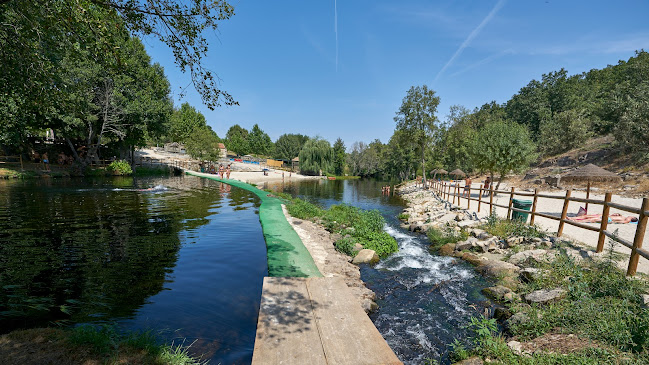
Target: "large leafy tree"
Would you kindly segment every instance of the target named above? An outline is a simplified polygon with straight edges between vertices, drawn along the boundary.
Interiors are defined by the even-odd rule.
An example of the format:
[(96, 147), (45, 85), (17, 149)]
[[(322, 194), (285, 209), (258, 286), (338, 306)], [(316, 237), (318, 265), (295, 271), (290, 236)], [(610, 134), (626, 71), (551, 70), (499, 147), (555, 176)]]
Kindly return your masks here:
[(426, 186), (426, 168), (425, 161), (426, 149), (433, 137), (434, 133), (439, 131), (439, 122), (435, 114), (440, 101), (439, 97), (435, 95), (435, 91), (430, 89), (425, 85), (410, 88), (399, 109), (394, 119), (397, 124), (396, 129), (406, 133), (413, 142), (418, 146), (421, 158), (421, 163), (424, 186)]
[(319, 175), (333, 171), (333, 165), (334, 157), (333, 150), (329, 142), (316, 136), (306, 142), (299, 154), (300, 166), (300, 170), (303, 174), (310, 175)]
[(250, 153), (250, 147), (248, 141), (248, 137), (249, 131), (237, 124), (235, 124), (229, 128), (226, 134), (226, 146), (229, 150), (234, 152), (238, 155), (245, 155)]
[(218, 149), (219, 140), (218, 135), (208, 126), (203, 126), (193, 129), (186, 142), (185, 145), (187, 153), (194, 158), (203, 161), (207, 160), (216, 161), (219, 159), (219, 147)]
[(335, 142), (333, 147), (334, 157), (334, 173), (339, 176), (343, 175), (345, 167), (346, 155), (346, 150), (344, 142), (340, 137)]
[(191, 136), (195, 136), (194, 130), (205, 127), (206, 125), (206, 120), (203, 114), (197, 110), (187, 102), (186, 102), (181, 105), (180, 109), (175, 109), (171, 117), (169, 125), (168, 138), (170, 141), (186, 143)]
[(272, 141), (268, 135), (256, 124), (255, 124), (248, 135), (247, 140), (250, 151), (250, 153), (267, 156), (272, 151), (273, 145)]
[(490, 123), (478, 131), (477, 138), (475, 138), (472, 153), (475, 165), (482, 170), (490, 173), (492, 182), (495, 172), (500, 175), (499, 181), (496, 189), (498, 189), (505, 175), (511, 171), (520, 171), (528, 167), (531, 162), (536, 158), (535, 150), (535, 146), (529, 136), (528, 130), (523, 126), (515, 122), (499, 120)]
[(275, 143), (274, 148), (273, 157), (277, 159), (285, 160), (289, 161), (298, 156), (301, 150), (304, 145), (309, 139), (309, 137), (304, 135), (298, 134), (284, 134), (279, 137)]

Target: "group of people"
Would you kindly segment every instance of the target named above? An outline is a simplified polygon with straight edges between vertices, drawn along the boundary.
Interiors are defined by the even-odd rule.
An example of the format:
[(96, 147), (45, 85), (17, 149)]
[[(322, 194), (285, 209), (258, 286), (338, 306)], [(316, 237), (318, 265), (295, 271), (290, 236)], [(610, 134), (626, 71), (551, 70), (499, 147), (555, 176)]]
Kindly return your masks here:
[(391, 189), (390, 185), (387, 185), (382, 187), (382, 194), (385, 195), (390, 195), (390, 191)]
[(228, 164), (225, 168), (222, 163), (219, 165), (218, 172), (213, 164), (211, 164), (208, 170), (208, 173), (213, 174), (218, 174), (222, 180), (225, 176), (226, 179), (230, 179), (231, 168), (231, 164)]

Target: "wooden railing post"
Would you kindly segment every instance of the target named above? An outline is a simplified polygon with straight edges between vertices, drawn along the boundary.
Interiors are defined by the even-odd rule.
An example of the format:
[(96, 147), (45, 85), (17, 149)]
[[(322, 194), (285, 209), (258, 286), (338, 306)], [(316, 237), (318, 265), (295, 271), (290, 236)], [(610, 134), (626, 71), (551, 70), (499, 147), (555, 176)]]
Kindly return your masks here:
[(481, 204), (481, 199), (483, 192), (483, 186), (481, 183), (479, 190), (478, 203), (478, 207), (477, 211), (478, 213), (480, 212)]
[(24, 169), (23, 163), (22, 154), (19, 155), (20, 159), (21, 171), (25, 170)]
[(452, 186), (453, 190), (453, 194), (452, 195), (453, 199), (452, 204), (455, 204), (455, 196), (456, 186)]
[(610, 208), (611, 207), (607, 204), (611, 202), (612, 193), (608, 192), (605, 195), (605, 202), (603, 206), (603, 209), (599, 233), (597, 248), (596, 252), (600, 253), (604, 250), (605, 236), (604, 232), (606, 231), (608, 223), (608, 219)]
[(459, 184), (459, 180), (456, 184), (455, 188), (457, 199), (457, 204), (459, 207), (460, 203), (460, 196), (461, 190)]
[(490, 193), (489, 206), (489, 214), (490, 216), (493, 212), (493, 198), (494, 192), (493, 187), (491, 184), (489, 188)]
[(467, 210), (471, 209), (470, 208), (471, 194), (471, 187), (469, 184), (468, 188), (467, 205)]
[(639, 255), (636, 249), (642, 248), (645, 233), (647, 226), (648, 216), (644, 214), (649, 208), (649, 198), (644, 198), (642, 204), (640, 213), (638, 219), (638, 223), (634, 239), (633, 246), (627, 272), (627, 276), (633, 276), (636, 272), (639, 259)]
[(513, 203), (513, 199), (515, 188), (516, 187), (512, 187), (511, 189), (509, 202), (508, 207), (507, 220), (511, 220), (512, 207)]
[(569, 199), (571, 195), (571, 189), (567, 189), (569, 190), (566, 190), (566, 194), (564, 200), (564, 204), (562, 212), (558, 230), (557, 235), (557, 237), (561, 237), (567, 214), (569, 203)]
[(530, 221), (530, 225), (534, 225), (536, 209), (537, 205), (538, 195), (538, 188), (535, 188), (534, 192), (533, 203), (532, 208)]
[[(591, 185), (590, 179), (587, 183), (586, 199), (589, 199), (590, 195)], [(585, 203), (585, 209), (587, 215), (588, 213), (588, 202)]]

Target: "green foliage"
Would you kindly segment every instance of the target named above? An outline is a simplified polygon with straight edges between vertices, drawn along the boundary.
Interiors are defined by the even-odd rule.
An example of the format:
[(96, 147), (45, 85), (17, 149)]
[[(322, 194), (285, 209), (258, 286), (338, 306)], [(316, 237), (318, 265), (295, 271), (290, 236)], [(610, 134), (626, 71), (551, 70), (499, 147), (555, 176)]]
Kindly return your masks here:
[(507, 220), (498, 218), (495, 214), (491, 214), (485, 224), (480, 227), (490, 234), (497, 237), (506, 238), (513, 236), (521, 236), (527, 238), (532, 238), (536, 237), (541, 238), (546, 236), (548, 234), (543, 229), (536, 225), (529, 225), (519, 220)]
[(649, 81), (644, 81), (626, 93), (616, 99), (617, 106), (621, 113), (618, 123), (612, 128), (617, 141), (621, 144), (628, 150), (633, 150), (636, 152), (649, 153)]
[(407, 219), (411, 216), (409, 214), (401, 213), (398, 215), (398, 219), (401, 220), (409, 220)]
[(527, 167), (536, 157), (535, 150), (535, 146), (530, 139), (527, 129), (523, 126), (516, 123), (499, 120), (489, 123), (482, 129), (478, 131), (478, 135), (473, 146), (472, 154), (476, 167), (491, 174), (500, 173), (502, 179), (503, 176), (511, 171), (519, 171)]
[(170, 175), (172, 170), (170, 168), (164, 167), (151, 167), (141, 166), (136, 169), (133, 175), (138, 176), (165, 176)]
[(440, 101), (439, 96), (435, 96), (435, 90), (429, 90), (427, 86), (423, 86), (411, 87), (404, 98), (400, 107), (394, 119), (397, 124), (396, 129), (405, 132), (412, 143), (419, 147), (421, 159), (421, 167), (425, 179), (425, 154), (426, 148), (433, 138), (435, 133), (439, 130), (439, 122), (435, 114)]
[(111, 162), (111, 164), (106, 169), (114, 175), (130, 175), (133, 173), (132, 169), (130, 165), (127, 161), (123, 160), (118, 160)]
[(344, 237), (334, 243), (336, 250), (349, 256), (354, 256), (354, 247), (357, 240), (351, 237)]
[(258, 155), (269, 156), (273, 148), (273, 144), (269, 136), (256, 124), (255, 124), (248, 135), (247, 138), (248, 145), (250, 149), (250, 153)]
[(431, 243), (431, 250), (438, 250), (442, 246), (448, 243), (455, 243), (467, 239), (469, 235), (467, 231), (463, 230), (459, 232), (456, 231), (450, 227), (448, 227), (443, 231), (432, 227), (426, 232), (428, 238)]
[(352, 146), (352, 151), (347, 157), (347, 162), (353, 175), (364, 176), (378, 176), (384, 169), (384, 161), (385, 146), (377, 139), (372, 142), (368, 145), (362, 142), (355, 142)]
[(218, 147), (219, 139), (216, 133), (208, 126), (204, 126), (195, 128), (186, 140), (185, 147), (188, 154), (192, 157), (201, 161), (217, 161), (220, 157), (220, 151)]
[(275, 143), (274, 148), (273, 157), (276, 159), (286, 160), (289, 161), (293, 159), (298, 156), (303, 146), (309, 138), (306, 136), (298, 134), (282, 134)]
[(452, 351), (450, 355), (451, 360), (455, 362), (466, 360), (470, 355), (469, 351), (466, 348), (464, 344), (457, 339), (455, 339), (453, 343), (450, 345), (452, 349)]
[(118, 333), (114, 325), (102, 325), (98, 326), (86, 325), (82, 325), (69, 330), (67, 340), (71, 345), (84, 347), (87, 346), (91, 348), (93, 352), (110, 357), (114, 357), (127, 348), (143, 351), (146, 357), (144, 360), (148, 363), (175, 365), (195, 365), (204, 364), (206, 363), (192, 358), (188, 353), (186, 348), (179, 346), (160, 344), (160, 340), (151, 331), (141, 332), (134, 332), (123, 334)]
[(340, 137), (335, 142), (333, 146), (334, 160), (334, 173), (339, 176), (343, 175), (344, 170), (345, 166), (346, 156), (346, 149), (344, 143)]
[(196, 130), (207, 128), (206, 120), (202, 113), (198, 111), (192, 106), (186, 102), (181, 105), (181, 108), (174, 111), (170, 119), (168, 136), (168, 140), (176, 142), (187, 143), (197, 136)]
[(558, 113), (553, 117), (542, 120), (539, 129), (539, 148), (542, 154), (547, 156), (564, 152), (578, 147), (582, 145), (593, 135), (592, 123), (585, 114), (585, 111), (579, 111), (574, 109)]
[(299, 154), (300, 166), (300, 170), (302, 174), (311, 175), (321, 175), (321, 172), (324, 173), (333, 171), (334, 154), (329, 142), (316, 136), (315, 138), (309, 139), (304, 145)]
[(324, 211), (319, 207), (309, 202), (299, 199), (294, 199), (291, 204), (287, 205), (287, 209), (290, 215), (297, 218), (302, 219), (309, 220), (320, 217), (324, 214)]
[(235, 152), (238, 156), (246, 155), (250, 153), (250, 147), (248, 141), (248, 131), (244, 128), (236, 124), (230, 127), (226, 135), (226, 146), (228, 150)]
[(525, 339), (535, 337), (557, 329), (601, 342), (618, 350), (647, 355), (649, 351), (649, 309), (644, 306), (642, 296), (648, 288), (647, 282), (639, 280), (629, 280), (622, 271), (618, 269), (615, 262), (608, 260), (577, 264), (573, 258), (562, 252), (553, 262), (540, 265), (545, 274), (538, 280), (528, 284), (523, 290), (525, 293), (540, 289), (550, 289), (561, 287), (569, 293), (564, 299), (546, 306), (536, 306), (526, 310), (531, 321), (512, 325), (511, 333)]

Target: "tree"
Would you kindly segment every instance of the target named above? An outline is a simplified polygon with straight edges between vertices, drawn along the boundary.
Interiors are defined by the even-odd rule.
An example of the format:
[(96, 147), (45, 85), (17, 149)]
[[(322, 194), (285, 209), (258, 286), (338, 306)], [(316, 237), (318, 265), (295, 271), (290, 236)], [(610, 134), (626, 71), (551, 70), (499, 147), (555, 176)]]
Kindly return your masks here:
[(217, 161), (221, 155), (218, 147), (219, 141), (218, 135), (208, 126), (200, 126), (200, 127), (193, 129), (191, 134), (187, 139), (185, 145), (187, 153), (194, 158), (203, 161), (209, 160), (210, 161)]
[(202, 113), (198, 111), (192, 106), (186, 102), (181, 105), (181, 108), (175, 110), (170, 119), (168, 137), (170, 141), (177, 142), (186, 143), (189, 137), (196, 135), (192, 132), (196, 129), (202, 128), (206, 126), (206, 120)]
[(424, 186), (426, 186), (425, 159), (426, 147), (432, 138), (434, 133), (439, 130), (438, 120), (435, 114), (440, 101), (439, 97), (435, 95), (435, 91), (429, 90), (427, 86), (410, 87), (394, 119), (397, 124), (397, 130), (406, 132), (412, 141), (417, 144), (420, 150), (422, 173)]
[(334, 173), (339, 176), (342, 176), (344, 172), (346, 157), (346, 149), (343, 140), (339, 137), (334, 144), (333, 148), (334, 158)]
[(298, 156), (304, 144), (308, 141), (309, 137), (299, 134), (284, 134), (279, 137), (275, 143), (273, 155), (274, 158), (289, 161)]
[(593, 134), (591, 121), (588, 119), (586, 110), (572, 109), (555, 114), (552, 118), (541, 121), (539, 132), (539, 149), (542, 154), (546, 156), (561, 153), (580, 146), (590, 138)]
[(255, 124), (251, 130), (247, 137), (248, 146), (251, 154), (261, 155), (268, 156), (272, 150), (273, 146), (272, 142), (269, 136), (256, 124)]
[(492, 182), (494, 173), (499, 173), (500, 177), (496, 191), (505, 175), (512, 170), (517, 171), (524, 169), (536, 158), (534, 143), (530, 139), (528, 130), (523, 126), (515, 122), (499, 120), (489, 123), (482, 129), (478, 131), (477, 136), (474, 140), (472, 152), (474, 163), (480, 170), (490, 172)]
[[(0, 41), (0, 45), (6, 52), (0, 51), (0, 60), (3, 67), (13, 67), (14, 63), (23, 62), (31, 69), (22, 77), (30, 82), (29, 88), (37, 89), (38, 85), (50, 78), (48, 74), (55, 70), (60, 56), (85, 48), (89, 49), (95, 59), (117, 57), (116, 47), (118, 42), (113, 31), (116, 27), (127, 31), (134, 35), (153, 36), (171, 48), (177, 65), (182, 72), (188, 72), (196, 89), (202, 97), (204, 103), (211, 109), (222, 104), (231, 105), (238, 104), (229, 94), (218, 87), (218, 77), (203, 65), (203, 57), (208, 53), (208, 43), (203, 34), (209, 29), (216, 30), (219, 22), (229, 19), (234, 13), (234, 8), (224, 0), (195, 0), (191, 1), (165, 0), (136, 1), (130, 0), (47, 0), (36, 1), (26, 0), (3, 1), (0, 17), (0, 26), (5, 37)], [(11, 56), (16, 57), (16, 61), (9, 63), (3, 62)]]
[(234, 152), (238, 155), (246, 155), (250, 153), (250, 147), (248, 143), (248, 136), (249, 132), (244, 128), (235, 123), (227, 132), (226, 137), (227, 144), (226, 145), (228, 149)]
[(322, 175), (322, 173), (327, 173), (333, 171), (333, 163), (334, 157), (333, 150), (327, 140), (316, 137), (308, 140), (304, 145), (299, 154), (300, 166), (300, 170), (303, 174), (310, 175)]
[(617, 101), (623, 111), (619, 119), (619, 123), (613, 128), (613, 133), (619, 143), (624, 143), (627, 150), (635, 150), (636, 152), (645, 153), (649, 152), (649, 81), (637, 85), (628, 95), (619, 97)]

